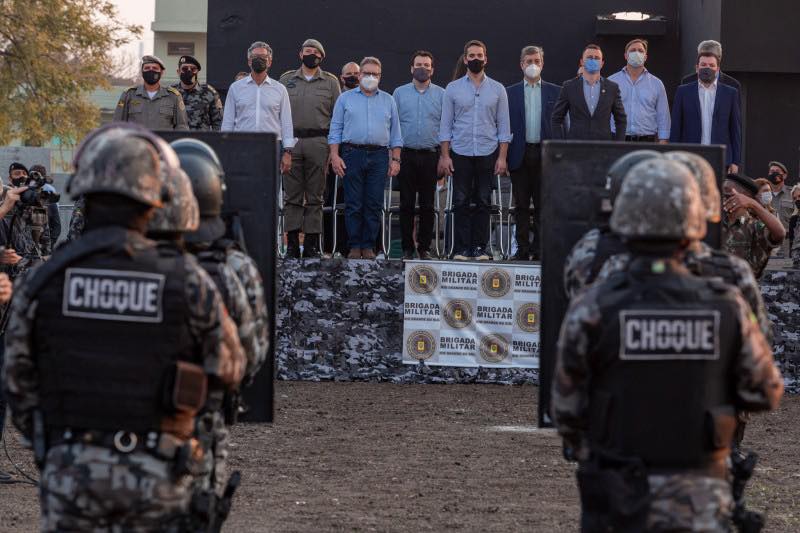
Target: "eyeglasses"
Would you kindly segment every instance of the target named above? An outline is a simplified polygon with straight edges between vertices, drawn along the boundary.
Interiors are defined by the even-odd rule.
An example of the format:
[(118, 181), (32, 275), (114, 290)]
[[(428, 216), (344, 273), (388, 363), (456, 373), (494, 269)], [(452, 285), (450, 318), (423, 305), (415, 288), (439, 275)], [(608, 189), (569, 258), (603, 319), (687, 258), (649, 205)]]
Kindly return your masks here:
[(198, 71), (198, 69), (193, 67), (183, 67), (182, 69), (181, 67), (181, 72), (186, 72), (197, 73)]
[(362, 73), (364, 76), (368, 76), (381, 77), (381, 73), (362, 71)]

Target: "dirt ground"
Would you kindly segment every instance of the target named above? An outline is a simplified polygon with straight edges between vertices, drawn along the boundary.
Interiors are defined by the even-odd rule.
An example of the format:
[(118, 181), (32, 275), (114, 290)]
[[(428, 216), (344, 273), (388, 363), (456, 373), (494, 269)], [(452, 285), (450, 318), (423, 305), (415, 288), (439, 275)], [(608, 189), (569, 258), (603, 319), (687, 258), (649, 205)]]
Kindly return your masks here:
[[(551, 430), (534, 430), (537, 388), (482, 385), (412, 385), (279, 382), (277, 386), (277, 418), (274, 426), (243, 424), (234, 429), (233, 466), (243, 471), (243, 482), (225, 531), (243, 532), (372, 531), (513, 531), (558, 532), (577, 531), (578, 505), (572, 466), (561, 459), (560, 441)], [(799, 440), (800, 397), (787, 397), (778, 412), (754, 417), (745, 444), (759, 452), (762, 458), (750, 490), (751, 507), (768, 512), (768, 532), (800, 531), (800, 461)], [(0, 532), (35, 531), (38, 509), (35, 487), (27, 485), (0, 486)], [(12, 433), (9, 452), (29, 472), (33, 470), (28, 452), (19, 448)], [(4, 455), (0, 455), (0, 470), (12, 469)]]

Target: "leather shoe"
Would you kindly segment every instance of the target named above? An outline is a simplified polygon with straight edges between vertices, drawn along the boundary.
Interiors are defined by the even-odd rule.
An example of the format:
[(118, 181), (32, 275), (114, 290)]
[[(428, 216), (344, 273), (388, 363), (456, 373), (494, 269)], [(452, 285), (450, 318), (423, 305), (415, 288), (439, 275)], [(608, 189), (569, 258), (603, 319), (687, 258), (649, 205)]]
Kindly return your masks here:
[(362, 257), (362, 250), (358, 248), (352, 248), (348, 254), (347, 259), (361, 259)]
[(419, 259), (422, 260), (433, 260), (433, 256), (431, 254), (428, 250), (420, 250), (422, 251), (418, 251)]
[(376, 256), (375, 252), (371, 249), (362, 249), (361, 252), (361, 257), (364, 259), (371, 260), (375, 260)]
[(413, 260), (414, 258), (414, 252), (413, 248), (408, 250), (404, 250), (403, 255), (403, 260)]

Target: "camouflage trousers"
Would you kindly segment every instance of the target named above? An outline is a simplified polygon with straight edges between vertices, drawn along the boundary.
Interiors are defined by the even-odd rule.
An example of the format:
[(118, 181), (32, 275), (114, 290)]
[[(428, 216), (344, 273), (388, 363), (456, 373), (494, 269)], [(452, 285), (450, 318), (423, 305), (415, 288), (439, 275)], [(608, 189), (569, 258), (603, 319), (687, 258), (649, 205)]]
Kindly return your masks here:
[(218, 496), (222, 496), (227, 482), (229, 437), (229, 432), (225, 424), (223, 414), (219, 411), (206, 413), (198, 418), (196, 431), (198, 439), (202, 442), (209, 442), (211, 453), (205, 453), (200, 473), (196, 476), (194, 482), (196, 487), (206, 491), (212, 488)]
[(191, 477), (185, 476), (175, 479), (170, 463), (141, 452), (122, 454), (106, 448), (82, 444), (65, 444), (55, 446), (48, 451), (40, 482), (41, 528), (44, 532), (84, 531), (97, 532), (178, 532), (182, 530), (179, 521), (187, 512), (191, 495)]
[(731, 518), (734, 505), (730, 484), (723, 479), (693, 475), (680, 475), (664, 476), (654, 475), (648, 477), (652, 499), (647, 519), (647, 531), (676, 533), (683, 532), (698, 532), (711, 533), (731, 531)]

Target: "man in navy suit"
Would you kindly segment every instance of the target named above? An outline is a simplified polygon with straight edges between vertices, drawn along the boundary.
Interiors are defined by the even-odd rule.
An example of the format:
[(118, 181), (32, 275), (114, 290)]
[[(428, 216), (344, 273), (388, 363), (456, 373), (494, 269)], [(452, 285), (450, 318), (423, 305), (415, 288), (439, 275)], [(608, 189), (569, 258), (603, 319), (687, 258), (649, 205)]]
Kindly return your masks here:
[(540, 196), (541, 158), (541, 141), (552, 138), (551, 120), (553, 108), (560, 92), (560, 86), (541, 80), (544, 52), (542, 48), (537, 46), (527, 46), (521, 50), (520, 66), (524, 75), (524, 80), (507, 87), (512, 137), (508, 154), (508, 163), (512, 181), (516, 211), (516, 236), (518, 250), (513, 259), (528, 261), (531, 257), (529, 250), (530, 212), (530, 203), (533, 198), (536, 219), (534, 226), (534, 242), (533, 259), (539, 259), (539, 224), (541, 209)]
[(729, 173), (737, 173), (741, 160), (741, 114), (738, 90), (718, 82), (718, 74), (720, 67), (720, 58), (712, 52), (702, 52), (698, 57), (696, 68), (698, 80), (678, 87), (673, 104), (670, 142), (696, 143), (705, 145), (714, 144), (722, 144), (726, 146), (726, 163)]

